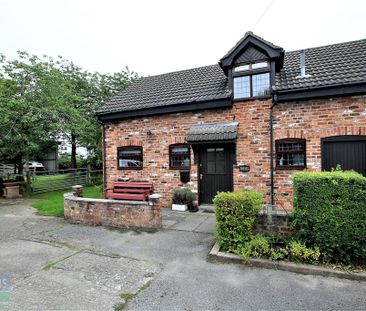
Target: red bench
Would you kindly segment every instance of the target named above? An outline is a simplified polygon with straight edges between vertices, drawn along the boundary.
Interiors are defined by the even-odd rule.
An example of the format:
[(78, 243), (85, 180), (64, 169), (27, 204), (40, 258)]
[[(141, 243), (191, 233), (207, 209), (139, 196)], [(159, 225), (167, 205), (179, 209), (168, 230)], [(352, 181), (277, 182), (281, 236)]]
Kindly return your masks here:
[(113, 182), (113, 188), (109, 189), (105, 189), (105, 198), (108, 199), (133, 200), (138, 201), (147, 201), (149, 200), (148, 196), (153, 194), (153, 182)]

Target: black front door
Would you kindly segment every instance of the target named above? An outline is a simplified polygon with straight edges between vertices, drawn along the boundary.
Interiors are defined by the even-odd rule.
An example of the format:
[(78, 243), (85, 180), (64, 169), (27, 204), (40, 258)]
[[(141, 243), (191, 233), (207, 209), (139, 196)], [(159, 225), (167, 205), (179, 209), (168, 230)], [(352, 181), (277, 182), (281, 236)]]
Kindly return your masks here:
[(199, 177), (198, 175), (199, 183), (199, 200), (200, 204), (211, 204), (213, 199), (217, 192), (226, 191), (232, 191), (233, 185), (233, 147), (230, 145), (217, 145), (213, 146), (203, 146), (199, 151)]
[(354, 170), (366, 176), (366, 136), (337, 136), (335, 137), (324, 138), (322, 141), (322, 166), (323, 170), (330, 170), (336, 168), (339, 164), (343, 170)]

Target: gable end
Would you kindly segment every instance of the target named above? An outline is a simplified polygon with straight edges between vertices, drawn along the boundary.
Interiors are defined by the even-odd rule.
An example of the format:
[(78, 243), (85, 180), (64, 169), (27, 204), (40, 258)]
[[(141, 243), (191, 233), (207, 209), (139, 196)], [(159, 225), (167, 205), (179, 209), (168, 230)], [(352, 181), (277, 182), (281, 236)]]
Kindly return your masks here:
[(283, 65), (284, 56), (284, 52), (283, 48), (277, 46), (265, 40), (260, 37), (255, 35), (251, 32), (247, 32), (243, 38), (219, 61), (219, 64), (227, 76), (229, 71), (235, 64), (237, 59), (240, 58), (259, 57), (258, 53), (260, 53), (270, 60), (275, 63), (275, 70), (276, 72), (280, 71)]
[(268, 55), (265, 53), (257, 49), (252, 46), (250, 46), (240, 55), (238, 55), (238, 56), (234, 62), (235, 65), (243, 63), (246, 63), (253, 62), (261, 60), (268, 59)]

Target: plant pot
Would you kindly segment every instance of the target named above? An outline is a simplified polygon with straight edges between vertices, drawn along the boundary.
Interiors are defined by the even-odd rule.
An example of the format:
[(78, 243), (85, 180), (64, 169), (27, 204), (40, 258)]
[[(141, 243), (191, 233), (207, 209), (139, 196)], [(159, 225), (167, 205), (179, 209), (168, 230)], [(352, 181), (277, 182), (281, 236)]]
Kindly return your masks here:
[(4, 182), (4, 185), (3, 196), (8, 199), (19, 198), (20, 196), (20, 189), (19, 182)]
[(172, 210), (177, 211), (187, 211), (187, 205), (179, 204), (172, 204)]
[(188, 208), (189, 212), (194, 213), (194, 212), (198, 212), (199, 209), (197, 205), (193, 205)]
[(5, 187), (9, 187), (18, 186), (22, 183), (21, 182), (14, 180), (7, 180), (3, 181), (4, 188)]

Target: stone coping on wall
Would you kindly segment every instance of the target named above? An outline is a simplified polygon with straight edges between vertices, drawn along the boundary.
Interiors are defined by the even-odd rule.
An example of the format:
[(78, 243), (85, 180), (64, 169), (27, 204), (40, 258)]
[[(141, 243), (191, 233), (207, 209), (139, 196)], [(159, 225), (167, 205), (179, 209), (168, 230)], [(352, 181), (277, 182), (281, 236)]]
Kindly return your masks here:
[(121, 202), (128, 205), (149, 205), (149, 202), (145, 201), (130, 201), (122, 200), (104, 199), (90, 198), (78, 197), (73, 194), (75, 193), (69, 192), (71, 193), (66, 193), (64, 194), (64, 198), (68, 198), (73, 200), (76, 201), (86, 202), (93, 203), (100, 203), (117, 204), (121, 204)]
[(279, 217), (283, 216), (281, 217), (291, 216), (292, 212), (293, 211), (286, 211), (288, 212), (279, 210), (273, 210), (269, 213), (266, 208), (264, 208), (258, 213), (261, 215), (266, 215), (270, 214), (274, 216), (279, 216)]
[(135, 201), (100, 199), (78, 197), (73, 194), (75, 193), (66, 193), (64, 196), (64, 215), (67, 220), (72, 223), (97, 226), (98, 225), (127, 229), (137, 229), (150, 231), (162, 228), (162, 211), (160, 206), (157, 202)]
[[(262, 209), (259, 212), (260, 215), (266, 215), (270, 214), (276, 216), (291, 216), (292, 212), (292, 210), (285, 210), (287, 211), (272, 208), (267, 206), (268, 205), (263, 205)], [(268, 212), (269, 210), (270, 212), (270, 213)]]

